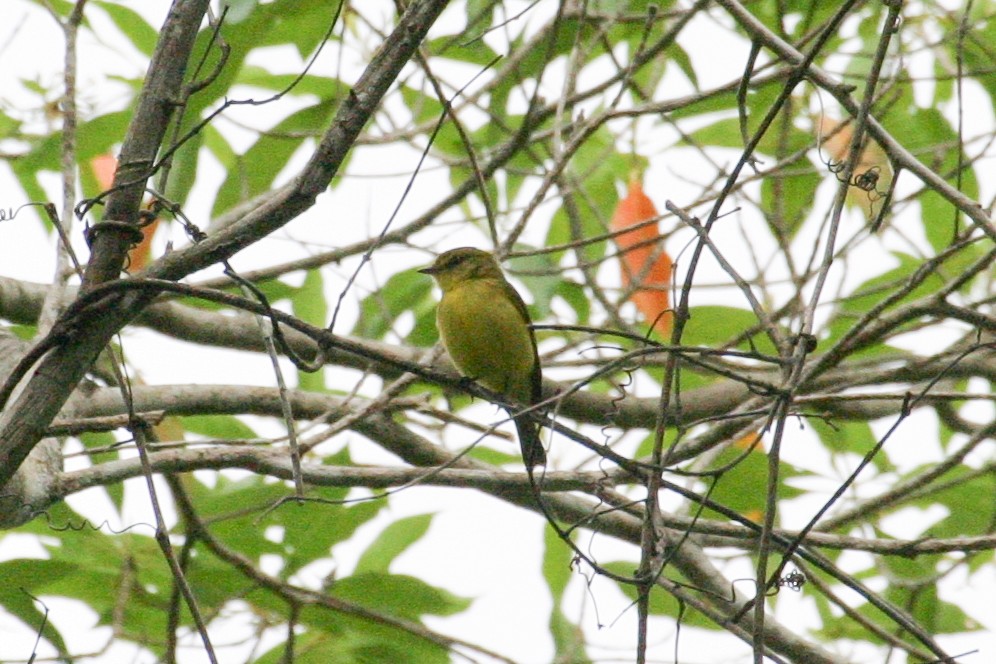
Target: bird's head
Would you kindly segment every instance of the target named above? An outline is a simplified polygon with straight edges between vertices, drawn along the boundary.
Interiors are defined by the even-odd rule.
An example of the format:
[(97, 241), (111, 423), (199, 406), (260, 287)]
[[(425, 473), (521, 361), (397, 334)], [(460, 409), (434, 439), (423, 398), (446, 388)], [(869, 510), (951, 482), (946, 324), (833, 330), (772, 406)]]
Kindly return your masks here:
[(428, 267), (418, 270), (421, 273), (431, 275), (437, 282), (442, 290), (446, 291), (463, 282), (474, 279), (497, 278), (504, 278), (501, 269), (496, 259), (491, 253), (472, 247), (463, 247), (444, 252)]

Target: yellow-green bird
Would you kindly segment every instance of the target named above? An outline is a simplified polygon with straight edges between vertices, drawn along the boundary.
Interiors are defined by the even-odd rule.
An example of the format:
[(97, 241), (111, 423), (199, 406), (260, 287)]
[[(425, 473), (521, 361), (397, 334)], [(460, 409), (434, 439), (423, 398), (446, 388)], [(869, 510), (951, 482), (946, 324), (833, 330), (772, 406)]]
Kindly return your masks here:
[[(461, 374), (476, 381), (505, 398), (511, 405), (528, 406), (541, 401), (541, 371), (535, 339), (526, 306), (519, 294), (505, 278), (496, 258), (488, 252), (465, 246), (439, 255), (432, 265), (419, 271), (432, 276), (441, 288), (442, 294), (437, 310), (437, 326), (447, 352)], [(524, 415), (515, 419), (524, 461), (527, 468), (546, 464), (546, 455), (538, 433), (538, 426)]]

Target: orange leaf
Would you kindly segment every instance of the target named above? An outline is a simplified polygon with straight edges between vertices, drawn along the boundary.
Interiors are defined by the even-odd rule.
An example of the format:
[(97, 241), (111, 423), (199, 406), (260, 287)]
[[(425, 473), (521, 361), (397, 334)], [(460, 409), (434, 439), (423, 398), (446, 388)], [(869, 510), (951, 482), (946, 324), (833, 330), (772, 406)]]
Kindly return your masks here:
[(749, 520), (755, 523), (761, 523), (763, 519), (764, 515), (763, 511), (759, 509), (753, 509), (745, 511), (741, 514)]
[(149, 259), (151, 255), (151, 247), (152, 239), (159, 222), (158, 217), (141, 229), (143, 239), (129, 250), (129, 260), (127, 268), (130, 272), (135, 272), (141, 270), (149, 263)]
[[(646, 322), (652, 324), (657, 333), (666, 338), (670, 335), (673, 315), (670, 310), (669, 289), (673, 265), (671, 258), (663, 248), (659, 231), (654, 222), (617, 234), (614, 239), (620, 251), (622, 281), (624, 288), (633, 287), (629, 298), (637, 307)], [(610, 223), (611, 230), (617, 233), (660, 216), (651, 200), (644, 192), (641, 181), (635, 178), (630, 181), (627, 196), (619, 201)]]
[(757, 449), (764, 450), (759, 445), (761, 437), (761, 434), (757, 432), (751, 432), (734, 441), (733, 445), (737, 448), (743, 450), (751, 449), (758, 445)]
[(90, 164), (99, 187), (104, 190), (109, 189), (112, 185), (118, 162), (116, 158), (110, 153), (105, 153), (91, 158)]
[[(159, 219), (155, 219), (142, 228), (143, 240), (129, 250), (127, 269), (131, 271), (139, 271), (148, 264), (151, 253), (151, 241), (158, 224)], [(99, 187), (106, 190), (112, 186), (118, 162), (114, 155), (110, 153), (105, 153), (91, 158), (90, 164)]]
[[(864, 179), (871, 188), (864, 190), (856, 186), (850, 187), (846, 199), (848, 205), (858, 207), (871, 222), (878, 216), (884, 195), (890, 188), (893, 174), (890, 160), (882, 147), (872, 139), (868, 139), (858, 158), (858, 162), (854, 169), (854, 178), (858, 180)], [(853, 123), (840, 121), (823, 115), (818, 122), (820, 142), (832, 162), (840, 164), (847, 159), (853, 135)]]

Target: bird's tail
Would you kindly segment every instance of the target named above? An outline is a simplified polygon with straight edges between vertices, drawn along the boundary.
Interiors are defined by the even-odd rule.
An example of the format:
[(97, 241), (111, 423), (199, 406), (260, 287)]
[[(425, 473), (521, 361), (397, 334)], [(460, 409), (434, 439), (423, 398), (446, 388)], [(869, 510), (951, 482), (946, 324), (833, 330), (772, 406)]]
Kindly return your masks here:
[(547, 462), (545, 450), (539, 435), (539, 426), (523, 414), (514, 419), (517, 430), (523, 458), (526, 467), (530, 470), (537, 465), (545, 466)]

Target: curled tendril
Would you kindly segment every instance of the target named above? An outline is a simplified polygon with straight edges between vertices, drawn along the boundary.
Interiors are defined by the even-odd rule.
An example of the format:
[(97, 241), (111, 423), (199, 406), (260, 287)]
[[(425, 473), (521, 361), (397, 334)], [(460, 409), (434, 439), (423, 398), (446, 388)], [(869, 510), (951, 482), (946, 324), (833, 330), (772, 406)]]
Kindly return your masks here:
[(155, 531), (156, 527), (152, 524), (147, 522), (139, 522), (131, 524), (119, 530), (112, 527), (107, 519), (99, 524), (95, 524), (89, 520), (84, 518), (81, 522), (75, 522), (68, 520), (62, 524), (56, 524), (51, 514), (47, 511), (39, 511), (34, 516), (42, 516), (45, 518), (48, 528), (55, 532), (65, 532), (69, 531), (80, 532), (87, 530), (98, 532), (108, 532), (115, 535), (120, 535), (141, 526), (145, 526)]
[[(886, 194), (877, 190), (881, 175), (881, 168), (876, 165), (870, 167), (868, 170), (854, 174), (848, 184), (869, 194), (869, 198), (873, 201), (883, 198)], [(828, 171), (838, 177), (838, 181), (845, 182), (845, 180), (839, 176), (846, 168), (846, 162), (827, 162), (826, 164)]]
[(779, 578), (777, 583), (779, 587), (786, 587), (798, 593), (807, 581), (806, 576), (797, 570), (795, 570), (784, 576)]
[(45, 207), (47, 203), (37, 202), (30, 202), (21, 205), (16, 208), (0, 208), (0, 222), (12, 220), (19, 214), (21, 210), (27, 207), (37, 206), (40, 207)]
[(852, 181), (853, 185), (862, 190), (868, 192), (875, 191), (880, 177), (880, 168), (877, 166), (873, 166), (865, 172), (855, 175)]

